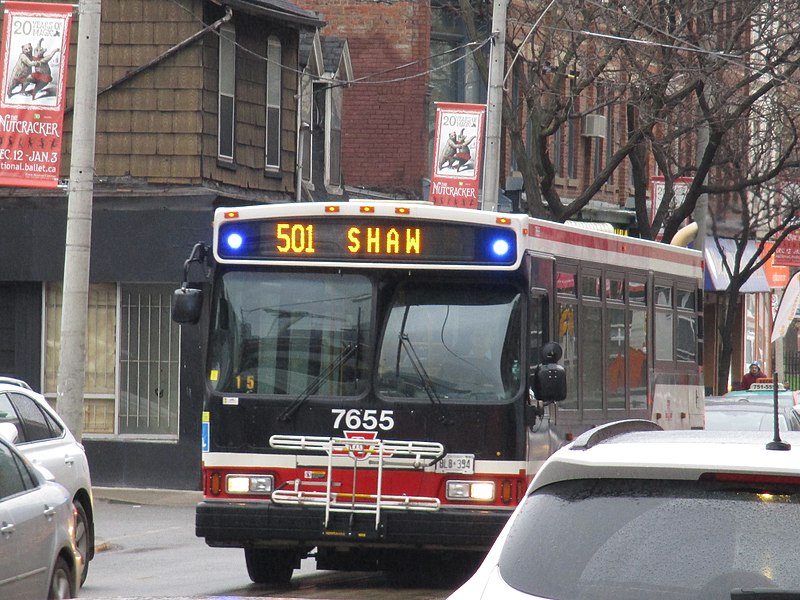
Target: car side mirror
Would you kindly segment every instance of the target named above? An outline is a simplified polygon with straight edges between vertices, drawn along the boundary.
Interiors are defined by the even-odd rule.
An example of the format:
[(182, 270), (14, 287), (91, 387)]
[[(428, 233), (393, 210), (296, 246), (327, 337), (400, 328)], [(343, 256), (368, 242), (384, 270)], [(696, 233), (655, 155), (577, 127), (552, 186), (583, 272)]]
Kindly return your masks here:
[(179, 324), (196, 324), (199, 320), (202, 312), (203, 296), (201, 289), (181, 287), (173, 293), (172, 320)]
[(32, 463), (34, 468), (42, 483), (47, 481), (51, 482), (55, 482), (56, 478), (50, 470), (38, 463)]
[(8, 442), (12, 444), (15, 444), (18, 438), (19, 432), (16, 426), (12, 423), (8, 422), (3, 422), (5, 423), (0, 423), (0, 436)]

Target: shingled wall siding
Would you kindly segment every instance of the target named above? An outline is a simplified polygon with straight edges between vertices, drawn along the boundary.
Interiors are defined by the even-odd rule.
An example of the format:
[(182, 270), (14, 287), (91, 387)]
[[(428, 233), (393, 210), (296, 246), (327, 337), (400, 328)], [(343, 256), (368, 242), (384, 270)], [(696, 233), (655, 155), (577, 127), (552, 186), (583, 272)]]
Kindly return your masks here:
[[(297, 50), (296, 31), (277, 27), (284, 45), (284, 60), (289, 68), (284, 71), (281, 172), (266, 177), (264, 169), (265, 69), (263, 61), (240, 50), (238, 54), (237, 83), (236, 169), (219, 168), (217, 161), (217, 93), (218, 39), (215, 33), (207, 33), (198, 41), (98, 97), (95, 155), (97, 177), (110, 180), (131, 178), (134, 182), (164, 185), (197, 185), (204, 181), (268, 193), (289, 200), (294, 194), (295, 130), (296, 109), (295, 104)], [(223, 9), (204, 11), (205, 3), (199, 0), (178, 0), (183, 8), (173, 0), (104, 0), (102, 6), (98, 82), (98, 90), (106, 88), (133, 70), (148, 63), (203, 28), (203, 22), (211, 23), (224, 15)], [(234, 14), (239, 31), (238, 42), (261, 57), (265, 55), (269, 24), (246, 15)], [(72, 122), (72, 112), (65, 115), (60, 177), (69, 177)], [(68, 88), (66, 106), (74, 105), (76, 42), (80, 24), (77, 18), (73, 25)]]
[[(96, 149), (96, 173), (98, 177), (114, 178), (129, 177), (155, 184), (191, 184), (200, 182), (200, 149), (202, 80), (201, 46), (197, 43), (98, 97)], [(152, 60), (202, 28), (199, 2), (194, 8), (194, 15), (169, 0), (105, 0), (102, 5), (98, 84), (100, 89), (107, 87), (130, 71)]]
[[(358, 83), (345, 91), (343, 114), (343, 175), (346, 184), (402, 192), (407, 190), (418, 195), (421, 191), (421, 179), (429, 175), (430, 167), (427, 158), (426, 91), (427, 77), (422, 76), (395, 83), (377, 84)], [(387, 70), (429, 56), (430, 10), (428, 0), (390, 0), (379, 2), (372, 0), (294, 0), (301, 7), (320, 12), (328, 24), (320, 34), (348, 38), (355, 79)], [(395, 79), (410, 76), (425, 70), (427, 65), (423, 62), (404, 69), (386, 73), (370, 80)]]
[[(297, 31), (270, 27), (270, 23), (244, 17), (234, 19), (239, 47), (236, 57), (236, 119), (234, 160), (235, 170), (217, 162), (218, 46), (216, 36), (209, 36), (204, 43), (205, 87), (203, 102), (202, 172), (205, 178), (227, 185), (235, 185), (251, 190), (270, 192), (271, 199), (291, 200), (294, 192), (296, 109), (295, 92), (297, 88)], [(277, 173), (265, 171), (265, 134), (266, 112), (265, 105), (266, 83), (266, 39), (274, 33), (281, 39), (284, 68), (283, 73), (281, 155), (281, 169)]]

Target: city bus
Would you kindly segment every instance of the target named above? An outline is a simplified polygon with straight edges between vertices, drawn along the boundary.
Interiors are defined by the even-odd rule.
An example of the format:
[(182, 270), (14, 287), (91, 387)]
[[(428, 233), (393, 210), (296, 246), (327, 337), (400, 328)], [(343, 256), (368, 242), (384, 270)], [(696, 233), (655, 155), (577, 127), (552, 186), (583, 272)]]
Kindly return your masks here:
[[(304, 557), (315, 557), (317, 569), (404, 572), (474, 564), (491, 545), (538, 468), (551, 453), (590, 427), (621, 418), (649, 418), (666, 428), (703, 428), (702, 345), (702, 262), (698, 251), (512, 214), (447, 207), (416, 201), (351, 200), (346, 202), (257, 205), (216, 209), (212, 245), (197, 244), (184, 266), (184, 283), (174, 296), (173, 317), (178, 323), (204, 327), (206, 388), (202, 422), (202, 500), (196, 508), (196, 532), (209, 546), (243, 548), (249, 576), (256, 583), (286, 584)], [(210, 280), (206, 286), (187, 286), (191, 264), (201, 263)]]

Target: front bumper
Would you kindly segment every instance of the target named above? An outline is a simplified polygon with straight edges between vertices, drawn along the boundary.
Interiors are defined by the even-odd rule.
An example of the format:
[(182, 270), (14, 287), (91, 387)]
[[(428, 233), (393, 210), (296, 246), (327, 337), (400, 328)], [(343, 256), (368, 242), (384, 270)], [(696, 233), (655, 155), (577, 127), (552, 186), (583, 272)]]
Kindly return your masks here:
[(511, 514), (511, 510), (492, 510), (441, 508), (435, 511), (383, 511), (376, 526), (376, 514), (332, 513), (327, 528), (324, 524), (325, 512), (323, 508), (277, 505), (271, 502), (239, 502), (207, 500), (198, 504), (196, 511), (196, 535), (205, 539), (210, 546), (250, 547), (309, 547), (331, 545), (339, 547), (368, 547), (465, 550), (472, 551), (487, 551)]

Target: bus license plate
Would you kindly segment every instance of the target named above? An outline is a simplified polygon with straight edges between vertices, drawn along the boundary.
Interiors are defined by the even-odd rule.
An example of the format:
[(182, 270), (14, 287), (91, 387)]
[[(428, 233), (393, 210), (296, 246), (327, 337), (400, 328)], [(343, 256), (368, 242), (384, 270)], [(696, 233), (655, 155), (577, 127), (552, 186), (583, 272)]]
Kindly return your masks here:
[(474, 454), (446, 454), (440, 461), (436, 463), (435, 472), (440, 473), (449, 473), (470, 474), (474, 473)]

